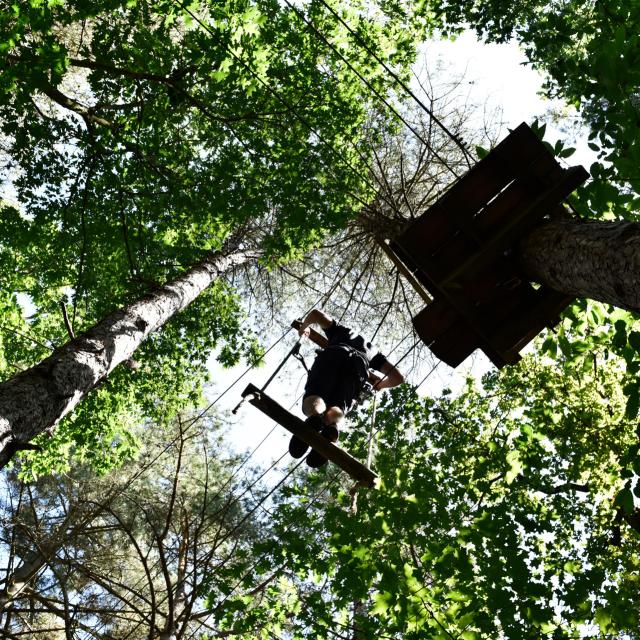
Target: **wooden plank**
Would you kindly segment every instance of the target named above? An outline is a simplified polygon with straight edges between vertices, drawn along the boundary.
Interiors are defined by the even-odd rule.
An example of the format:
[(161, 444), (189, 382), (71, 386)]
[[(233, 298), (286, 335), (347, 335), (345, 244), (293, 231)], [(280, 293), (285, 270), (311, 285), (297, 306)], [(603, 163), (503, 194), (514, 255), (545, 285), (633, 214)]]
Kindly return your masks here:
[[(407, 227), (396, 237), (395, 242), (412, 255), (416, 253), (430, 253), (455, 232), (456, 228), (475, 244), (482, 239), (482, 228), (475, 224), (474, 216), (514, 180), (528, 177), (546, 186), (559, 178), (558, 172), (562, 172), (560, 165), (527, 125), (523, 123), (498, 144), (486, 157), (468, 171), (458, 182), (454, 184), (424, 213)], [(537, 191), (545, 189), (539, 187)]]
[(559, 320), (560, 313), (571, 303), (574, 298), (546, 287), (541, 287), (536, 290), (532, 288), (528, 290), (526, 303), (506, 318), (500, 330), (495, 329), (495, 335), (489, 338), (500, 348), (507, 348), (518, 351), (522, 349), (546, 327), (554, 326)]
[(313, 429), (305, 424), (301, 419), (293, 415), (259, 389), (250, 383), (243, 392), (242, 397), (246, 399), (265, 414), (305, 442), (343, 470), (362, 485), (371, 487), (375, 486), (377, 475), (346, 452), (330, 442)]
[[(328, 342), (327, 338), (318, 332), (313, 329), (314, 328), (309, 327), (310, 330), (309, 339), (322, 349), (326, 348), (328, 346)], [(302, 324), (302, 322), (298, 320), (293, 320), (291, 325), (294, 329), (298, 330)]]
[(455, 311), (451, 310), (454, 315), (452, 322), (445, 326), (440, 323), (442, 319), (437, 311), (433, 313), (430, 305), (413, 317), (413, 324), (416, 332), (429, 348), (435, 356), (450, 366), (455, 368), (480, 346), (479, 341), (475, 333), (461, 317)]
[(438, 297), (430, 304), (424, 308), (417, 314), (413, 317), (413, 324), (416, 330), (425, 344), (429, 345), (459, 320), (459, 313), (446, 301), (442, 297)]
[(466, 271), (478, 269), (489, 261), (493, 260), (507, 249), (512, 248), (513, 244), (536, 226), (545, 215), (570, 194), (590, 176), (581, 165), (566, 170), (562, 180), (541, 194), (528, 206), (509, 218), (483, 247), (481, 251), (469, 256), (447, 275), (446, 279), (437, 283), (439, 289), (444, 290), (447, 282), (453, 282)]
[(414, 274), (419, 283), (429, 291), (436, 291), (433, 288), (433, 282), (427, 278), (424, 272), (420, 267), (414, 258), (404, 247), (392, 240), (388, 243), (391, 248), (408, 267)]
[(523, 172), (530, 163), (547, 150), (526, 124), (522, 123), (494, 148), (477, 164), (468, 171), (459, 182), (446, 192), (440, 201), (445, 208), (461, 217), (471, 216), (511, 181)]
[(430, 253), (435, 250), (456, 231), (456, 227), (455, 222), (447, 210), (443, 209), (437, 201), (429, 207), (417, 220), (409, 225), (402, 233), (397, 235), (393, 242), (401, 244), (403, 248), (412, 246), (416, 239), (420, 237), (420, 250)]
[(513, 205), (512, 196), (521, 203), (514, 210), (506, 206), (500, 217), (500, 222), (482, 247), (472, 248), (463, 234), (455, 235), (435, 253), (430, 254), (421, 250), (420, 245), (422, 238), (417, 232), (414, 238), (405, 238), (398, 243), (405, 254), (409, 254), (416, 271), (416, 275), (432, 292), (441, 291), (448, 283), (453, 283), (467, 270), (476, 269), (482, 264), (492, 260), (511, 246), (536, 225), (567, 196), (589, 177), (584, 167), (578, 166), (563, 171), (562, 179), (552, 186), (545, 189), (534, 189), (530, 198), (520, 199), (521, 193), (519, 187), (506, 190), (487, 207), (483, 217), (491, 219), (493, 209), (502, 209), (504, 200)]

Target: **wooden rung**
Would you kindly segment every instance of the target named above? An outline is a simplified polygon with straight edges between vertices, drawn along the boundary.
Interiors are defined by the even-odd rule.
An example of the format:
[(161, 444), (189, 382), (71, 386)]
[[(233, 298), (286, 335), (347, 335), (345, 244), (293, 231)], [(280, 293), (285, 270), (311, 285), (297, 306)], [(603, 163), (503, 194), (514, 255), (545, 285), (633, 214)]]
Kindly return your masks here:
[(377, 237), (376, 240), (378, 244), (386, 255), (410, 284), (427, 305), (432, 303), (433, 299), (426, 291), (410, 270), (394, 252), (384, 238)]
[(305, 424), (301, 419), (293, 415), (263, 392), (252, 384), (249, 384), (243, 392), (242, 397), (247, 399), (252, 404), (272, 419), (305, 442), (343, 470), (362, 485), (371, 487), (375, 486), (377, 475), (346, 452), (330, 442), (313, 429)]
[[(322, 349), (325, 349), (328, 345), (328, 339), (324, 336), (310, 327), (310, 332), (309, 339)], [(293, 320), (291, 325), (294, 329), (298, 330), (302, 324), (302, 322), (298, 320)]]

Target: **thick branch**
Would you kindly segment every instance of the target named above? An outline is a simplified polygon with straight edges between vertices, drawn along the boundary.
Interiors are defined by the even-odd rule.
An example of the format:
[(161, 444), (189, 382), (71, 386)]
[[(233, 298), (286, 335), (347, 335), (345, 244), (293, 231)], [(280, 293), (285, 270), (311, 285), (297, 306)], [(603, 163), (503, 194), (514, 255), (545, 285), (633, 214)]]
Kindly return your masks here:
[(82, 116), (85, 121), (101, 125), (112, 129), (117, 127), (117, 124), (94, 114), (91, 108), (67, 96), (54, 87), (49, 86), (41, 87), (41, 91), (48, 97), (59, 105), (76, 113)]

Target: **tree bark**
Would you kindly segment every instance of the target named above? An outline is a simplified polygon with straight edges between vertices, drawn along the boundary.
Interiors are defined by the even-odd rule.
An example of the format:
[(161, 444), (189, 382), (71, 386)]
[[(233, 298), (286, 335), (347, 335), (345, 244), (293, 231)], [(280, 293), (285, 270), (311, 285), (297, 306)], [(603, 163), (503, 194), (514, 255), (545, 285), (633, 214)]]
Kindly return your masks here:
[(531, 280), (548, 286), (558, 291), (577, 297), (585, 297), (640, 313), (640, 223), (630, 222), (586, 221), (568, 219), (551, 221), (537, 228), (522, 240), (518, 249), (521, 262), (526, 274)]
[(175, 314), (186, 307), (222, 273), (233, 267), (258, 257), (257, 251), (237, 251), (214, 254), (171, 282), (145, 295), (138, 300), (112, 313), (86, 332), (65, 344), (43, 361), (0, 384), (0, 469), (6, 465), (17, 450), (28, 448), (28, 443), (38, 435), (52, 428), (83, 399), (85, 395), (107, 376), (119, 363), (128, 360), (149, 334), (157, 330)]

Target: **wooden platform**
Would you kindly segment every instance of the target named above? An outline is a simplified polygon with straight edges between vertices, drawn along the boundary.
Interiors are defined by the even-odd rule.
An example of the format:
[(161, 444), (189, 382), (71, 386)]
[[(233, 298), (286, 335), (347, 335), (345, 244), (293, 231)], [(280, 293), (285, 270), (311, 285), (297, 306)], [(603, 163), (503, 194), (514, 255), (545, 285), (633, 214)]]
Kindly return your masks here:
[(295, 435), (339, 467), (364, 486), (373, 487), (378, 476), (364, 465), (340, 448), (330, 442), (313, 429), (309, 427), (299, 418), (295, 416), (253, 385), (249, 384), (242, 393), (242, 397), (247, 399), (250, 403)]
[(416, 278), (435, 299), (413, 318), (416, 331), (437, 357), (454, 367), (480, 347), (498, 368), (520, 360), (519, 351), (545, 327), (556, 323), (562, 311), (573, 299), (544, 286), (534, 286), (528, 281), (517, 260), (517, 244), (524, 236), (549, 217), (564, 214), (562, 201), (589, 177), (584, 167), (562, 168), (551, 153), (526, 124), (521, 124), (433, 205), (389, 244), (391, 248)]

